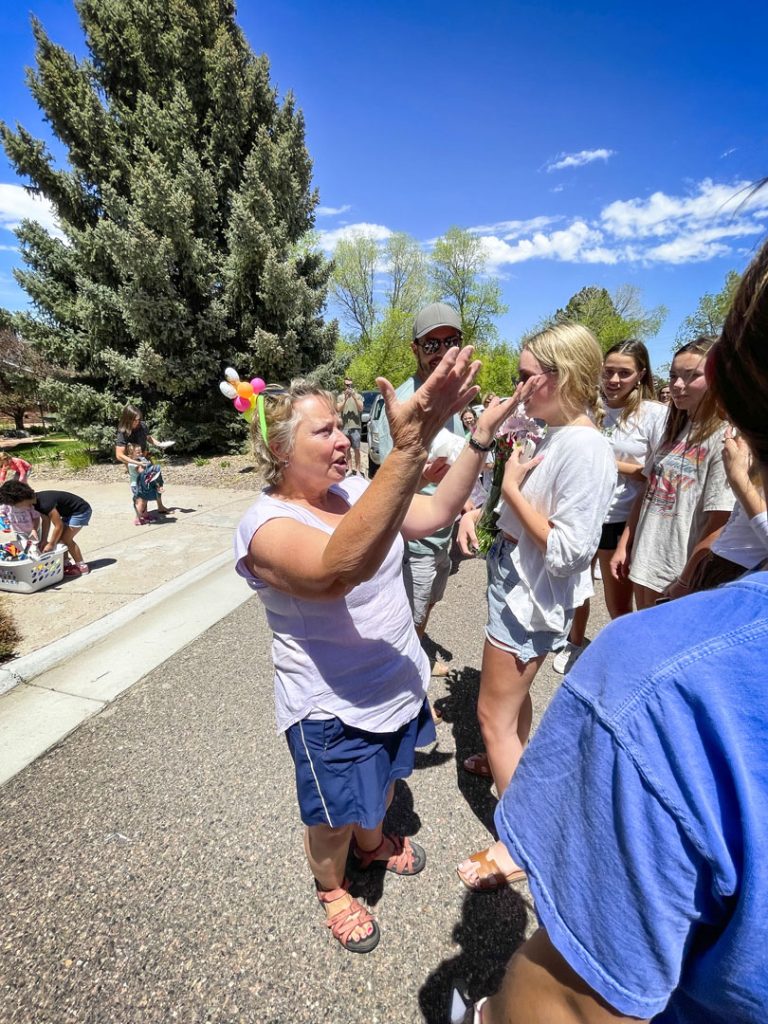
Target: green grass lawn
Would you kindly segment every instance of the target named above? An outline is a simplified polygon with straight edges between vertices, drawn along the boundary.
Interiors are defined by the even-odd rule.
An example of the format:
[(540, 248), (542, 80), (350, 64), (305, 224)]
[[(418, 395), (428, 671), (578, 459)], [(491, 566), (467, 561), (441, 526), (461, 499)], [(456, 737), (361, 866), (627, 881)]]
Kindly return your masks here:
[(7, 449), (11, 454), (21, 457), (33, 465), (45, 463), (63, 462), (72, 469), (83, 468), (95, 462), (95, 456), (79, 441), (63, 433), (51, 433), (46, 435), (32, 438), (19, 442), (12, 447)]

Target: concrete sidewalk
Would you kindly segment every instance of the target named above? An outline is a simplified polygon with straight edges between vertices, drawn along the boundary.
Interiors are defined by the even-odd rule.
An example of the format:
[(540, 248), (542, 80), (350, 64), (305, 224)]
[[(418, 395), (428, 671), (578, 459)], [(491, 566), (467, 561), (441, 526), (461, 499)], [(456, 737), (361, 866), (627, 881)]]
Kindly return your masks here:
[[(32, 594), (3, 594), (23, 637), (17, 655), (26, 655), (59, 640), (146, 595), (165, 584), (231, 550), (233, 532), (244, 510), (255, 500), (256, 492), (184, 486), (172, 479), (166, 487), (166, 501), (174, 512), (167, 517), (156, 516), (156, 524), (135, 527), (127, 478), (121, 483), (96, 483), (67, 478), (35, 482), (38, 490), (65, 490), (81, 495), (95, 510), (90, 524), (77, 537), (91, 571), (86, 577), (65, 578), (61, 583)], [(12, 670), (13, 660), (3, 666)]]

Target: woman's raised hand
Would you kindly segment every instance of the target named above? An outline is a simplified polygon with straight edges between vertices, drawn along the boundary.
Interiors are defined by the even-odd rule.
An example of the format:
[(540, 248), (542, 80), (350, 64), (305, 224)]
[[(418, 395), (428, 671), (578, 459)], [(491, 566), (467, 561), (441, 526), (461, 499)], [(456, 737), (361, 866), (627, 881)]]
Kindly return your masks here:
[(476, 360), (472, 360), (473, 348), (469, 346), (462, 349), (452, 348), (447, 351), (436, 368), (408, 400), (401, 402), (396, 399), (394, 386), (384, 378), (377, 378), (376, 382), (383, 397), (392, 440), (395, 448), (421, 455), (428, 450), (433, 439), (448, 418), (469, 403), (477, 395), (479, 388), (472, 384), (481, 364)]
[(493, 397), (478, 419), (473, 434), (481, 445), (486, 445), (493, 439), (502, 423), (512, 414), (516, 404), (513, 398), (503, 400)]

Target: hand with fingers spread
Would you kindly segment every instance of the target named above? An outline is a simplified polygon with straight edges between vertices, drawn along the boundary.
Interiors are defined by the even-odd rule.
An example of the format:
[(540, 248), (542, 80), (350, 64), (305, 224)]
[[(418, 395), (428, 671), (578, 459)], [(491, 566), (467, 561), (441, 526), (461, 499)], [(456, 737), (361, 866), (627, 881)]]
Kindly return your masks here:
[(435, 370), (410, 398), (403, 402), (398, 401), (392, 384), (384, 378), (377, 378), (377, 384), (384, 399), (386, 413), (394, 448), (420, 455), (426, 454), (433, 439), (449, 417), (461, 409), (477, 395), (479, 388), (472, 383), (480, 367), (480, 361), (472, 360), (473, 348), (468, 346), (462, 349), (455, 347), (448, 350)]
[(478, 419), (473, 434), (476, 441), (484, 446), (488, 444), (494, 439), (499, 428), (512, 413), (516, 405), (514, 398), (501, 400), (494, 395)]

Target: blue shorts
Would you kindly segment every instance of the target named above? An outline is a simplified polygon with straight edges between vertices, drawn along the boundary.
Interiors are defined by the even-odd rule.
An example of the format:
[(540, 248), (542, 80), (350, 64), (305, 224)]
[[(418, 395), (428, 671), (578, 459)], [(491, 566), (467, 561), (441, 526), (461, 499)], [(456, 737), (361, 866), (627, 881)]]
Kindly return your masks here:
[(92, 510), (90, 509), (86, 512), (80, 513), (66, 518), (62, 516), (62, 520), (65, 525), (72, 528), (81, 528), (88, 525), (92, 517)]
[(286, 737), (295, 767), (297, 793), (302, 823), (309, 826), (323, 824), (336, 828), (351, 824), (373, 830), (385, 817), (387, 792), (394, 779), (409, 777), (414, 767), (415, 748), (436, 741), (436, 733), (426, 699), (418, 715), (394, 733), (372, 733), (346, 725), (339, 719), (304, 719), (286, 729)]
[(486, 557), (488, 577), (488, 620), (485, 631), (486, 638), (493, 646), (514, 654), (521, 662), (526, 663), (542, 655), (562, 649), (566, 644), (573, 616), (572, 611), (568, 617), (564, 632), (528, 631), (518, 622), (506, 602), (506, 597), (519, 582), (520, 578), (512, 562), (512, 553), (516, 544), (498, 533)]

